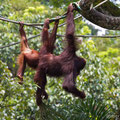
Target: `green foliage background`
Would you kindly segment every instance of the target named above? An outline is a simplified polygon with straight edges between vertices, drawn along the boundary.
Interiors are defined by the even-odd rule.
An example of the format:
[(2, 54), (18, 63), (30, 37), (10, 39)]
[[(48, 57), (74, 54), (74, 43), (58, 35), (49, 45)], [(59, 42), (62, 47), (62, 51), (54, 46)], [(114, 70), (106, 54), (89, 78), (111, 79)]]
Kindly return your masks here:
[[(86, 94), (86, 99), (83, 101), (79, 99), (74, 97), (70, 94), (66, 93), (62, 88), (62, 78), (57, 79), (48, 77), (48, 82), (46, 88), (49, 95), (48, 101), (44, 101), (44, 104), (40, 106), (40, 108), (36, 106), (35, 97), (36, 85), (33, 81), (35, 71), (34, 71), (29, 68), (26, 69), (24, 79), (24, 85), (22, 86), (18, 84), (18, 79), (16, 76), (16, 72), (18, 67), (16, 63), (17, 56), (20, 52), (20, 45), (11, 46), (0, 50), (0, 120), (46, 120), (109, 120), (119, 120), (120, 116), (120, 38), (110, 39), (94, 38), (96, 39), (89, 38), (85, 38), (80, 46), (79, 41), (78, 43), (79, 48), (77, 52), (78, 56), (84, 57), (87, 61), (87, 65), (81, 73), (77, 78), (76, 83), (77, 87), (81, 90), (84, 90)], [(53, 18), (59, 15), (62, 15), (66, 10), (69, 3), (74, 1), (66, 0), (9, 0), (2, 0), (0, 3), (0, 15), (8, 18), (12, 20), (21, 21), (28, 23), (39, 23), (44, 22), (46, 17)], [(8, 44), (20, 41), (19, 32), (19, 26), (15, 24), (6, 22), (0, 21), (0, 46), (8, 45)], [(98, 30), (92, 26), (87, 24), (87, 21), (81, 19), (75, 20), (76, 28), (76, 34), (88, 35), (89, 34), (97, 34)], [(63, 38), (57, 37), (56, 48), (57, 49), (53, 52), (57, 55), (63, 51), (64, 45)], [(36, 38), (29, 41), (30, 47), (34, 49), (39, 51), (39, 49), (41, 44), (40, 40), (40, 36)], [(39, 34), (41, 31), (32, 27), (24, 26), (28, 37)], [(120, 33), (119, 31), (110, 31), (106, 30), (106, 35), (119, 35)], [(58, 28), (58, 34), (65, 34), (65, 26)], [(60, 24), (66, 21), (64, 20), (60, 20)], [(53, 24), (49, 25), (52, 29)]]

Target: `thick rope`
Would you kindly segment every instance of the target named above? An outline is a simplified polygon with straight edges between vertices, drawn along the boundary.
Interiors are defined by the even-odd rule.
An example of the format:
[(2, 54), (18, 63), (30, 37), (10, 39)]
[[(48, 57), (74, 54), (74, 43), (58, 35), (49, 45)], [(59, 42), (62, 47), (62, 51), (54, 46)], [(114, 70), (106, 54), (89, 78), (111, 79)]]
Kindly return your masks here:
[[(102, 36), (88, 35), (78, 35), (75, 37), (82, 37), (87, 38), (87, 37), (102, 38), (115, 38), (120, 37), (120, 36)], [(34, 23), (36, 24), (32, 23), (34, 24), (28, 23), (24, 23), (24, 25), (33, 26), (35, 26), (37, 27), (35, 28), (42, 29), (42, 28), (36, 26), (37, 25), (43, 25), (43, 23), (38, 24)], [(49, 21), (52, 22), (56, 20), (65, 18), (67, 13), (66, 13), (62, 16), (57, 18), (53, 18)], [(79, 2), (73, 2), (73, 6), (77, 8), (78, 12), (79, 11), (81, 10), (79, 6)], [(0, 49), (1, 49), (15, 45), (21, 43), (19, 42), (15, 42), (17, 43), (13, 43), (5, 46), (0, 47)], [(17, 21), (10, 20), (5, 18), (1, 16), (0, 17), (4, 19), (4, 21), (12, 22), (18, 24), (20, 23)], [(96, 8), (107, 2), (109, 0), (104, 0), (106, 1), (103, 1), (94, 7), (92, 8)], [(27, 39), (30, 40), (41, 35), (42, 34), (38, 34), (38, 35), (33, 36)], [(62, 27), (63, 26), (67, 23), (66, 22), (64, 23), (59, 25), (58, 27)], [(79, 16), (78, 16), (75, 18), (73, 19), (75, 20), (82, 17), (80, 14)], [(65, 35), (59, 35), (57, 34), (58, 37), (65, 37)], [(50, 29), (49, 31), (50, 33), (52, 29)]]
[[(10, 22), (15, 24), (19, 24), (19, 21), (17, 21), (11, 20), (0, 15), (0, 20)], [(22, 23), (27, 26), (33, 26), (31, 27), (38, 26), (43, 26), (45, 24), (43, 23)], [(57, 20), (62, 19), (66, 17), (66, 14), (62, 15), (64, 16), (58, 16), (57, 18), (53, 18), (48, 21), (51, 23)]]
[[(120, 38), (120, 35), (112, 35), (114, 36), (110, 35), (101, 36), (97, 35), (77, 35), (74, 37), (79, 38), (79, 37), (88, 38)], [(1, 46), (0, 49), (6, 48), (11, 46), (19, 44), (21, 42), (14, 42), (16, 43), (12, 43), (10, 44), (5, 46)], [(38, 34), (38, 35), (33, 36), (29, 38), (28, 37), (28, 41), (32, 39), (40, 36), (42, 34)], [(61, 37), (65, 37), (65, 35), (56, 34), (58, 35), (55, 36)]]

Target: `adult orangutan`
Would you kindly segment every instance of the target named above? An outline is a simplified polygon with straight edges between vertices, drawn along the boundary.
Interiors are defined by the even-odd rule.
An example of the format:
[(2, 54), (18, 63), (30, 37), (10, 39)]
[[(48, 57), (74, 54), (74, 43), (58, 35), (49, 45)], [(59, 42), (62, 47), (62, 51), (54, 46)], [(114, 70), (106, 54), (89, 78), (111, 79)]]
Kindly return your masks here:
[[(74, 16), (73, 12), (74, 8), (72, 4), (70, 4), (68, 8), (67, 14), (67, 18), (66, 23), (67, 21), (66, 35), (66, 39), (68, 44), (64, 51), (58, 56), (51, 54), (51, 52), (46, 52), (46, 50), (48, 45), (46, 44), (45, 50), (41, 49), (39, 54), (39, 62), (36, 74), (35, 75), (34, 80), (38, 85), (39, 86), (37, 89), (36, 95), (36, 99), (37, 105), (40, 105), (42, 101), (42, 97), (44, 93), (48, 94), (45, 91), (45, 86), (47, 82), (46, 77), (46, 75), (50, 76), (57, 77), (63, 76), (64, 77), (63, 88), (64, 89), (68, 92), (72, 93), (73, 95), (83, 99), (84, 97), (85, 99), (85, 93), (83, 92), (78, 90), (75, 85), (75, 80), (76, 78), (79, 74), (81, 70), (85, 67), (86, 63), (85, 59), (82, 58), (77, 56), (76, 53), (75, 37), (74, 34), (75, 29), (74, 20)], [(48, 38), (48, 32), (43, 31), (43, 41), (46, 41)], [(47, 51), (49, 51), (48, 49)]]

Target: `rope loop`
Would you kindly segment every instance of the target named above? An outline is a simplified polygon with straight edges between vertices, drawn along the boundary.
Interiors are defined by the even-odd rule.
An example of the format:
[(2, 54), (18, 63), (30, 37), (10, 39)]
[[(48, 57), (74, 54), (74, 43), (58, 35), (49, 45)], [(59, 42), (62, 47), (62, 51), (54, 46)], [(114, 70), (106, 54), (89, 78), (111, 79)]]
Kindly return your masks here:
[(72, 4), (76, 11), (80, 12), (81, 10), (79, 3), (81, 2), (73, 2)]

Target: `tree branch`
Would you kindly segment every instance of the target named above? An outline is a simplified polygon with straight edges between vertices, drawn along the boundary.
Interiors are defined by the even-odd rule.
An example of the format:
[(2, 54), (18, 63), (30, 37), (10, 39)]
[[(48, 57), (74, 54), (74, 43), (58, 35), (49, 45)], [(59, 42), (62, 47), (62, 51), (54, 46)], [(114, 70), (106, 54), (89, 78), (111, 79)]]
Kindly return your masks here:
[[(118, 17), (120, 16), (120, 8), (119, 8), (115, 5), (114, 4), (114, 3), (108, 0), (106, 3), (101, 5), (101, 7), (97, 8), (97, 9), (100, 13), (102, 8), (103, 11), (107, 11), (105, 12), (109, 14), (107, 15), (110, 15)], [(86, 10), (85, 11), (90, 9), (92, 3), (93, 5), (94, 3), (94, 6), (104, 1), (105, 0), (81, 0), (80, 2), (80, 6), (82, 10)]]
[(98, 10), (92, 9), (90, 11), (90, 6), (94, 0), (81, 0), (80, 2), (80, 6), (82, 10), (80, 12), (81, 15), (91, 22), (101, 27), (112, 30), (120, 30), (120, 25), (119, 27), (120, 23), (120, 17), (117, 17), (109, 16), (97, 11)]
[(91, 5), (95, 0), (81, 0), (80, 3), (80, 5), (81, 9), (87, 11), (85, 10), (89, 10)]
[[(115, 4), (109, 1), (108, 0), (105, 4), (101, 5), (102, 6), (96, 9), (97, 10), (100, 12), (102, 12), (103, 10), (103, 14), (105, 10), (105, 13), (107, 13), (107, 15), (111, 15), (115, 17), (120, 17), (120, 8), (119, 8), (115, 5), (113, 5)], [(94, 4), (96, 4), (94, 5), (98, 4), (104, 0), (97, 0)], [(102, 8), (102, 11), (101, 10)]]
[(94, 9), (93, 9), (89, 11), (82, 11), (81, 13), (83, 17), (84, 17), (91, 22), (101, 27), (112, 30), (120, 30), (120, 17), (113, 17), (106, 15), (103, 14)]

